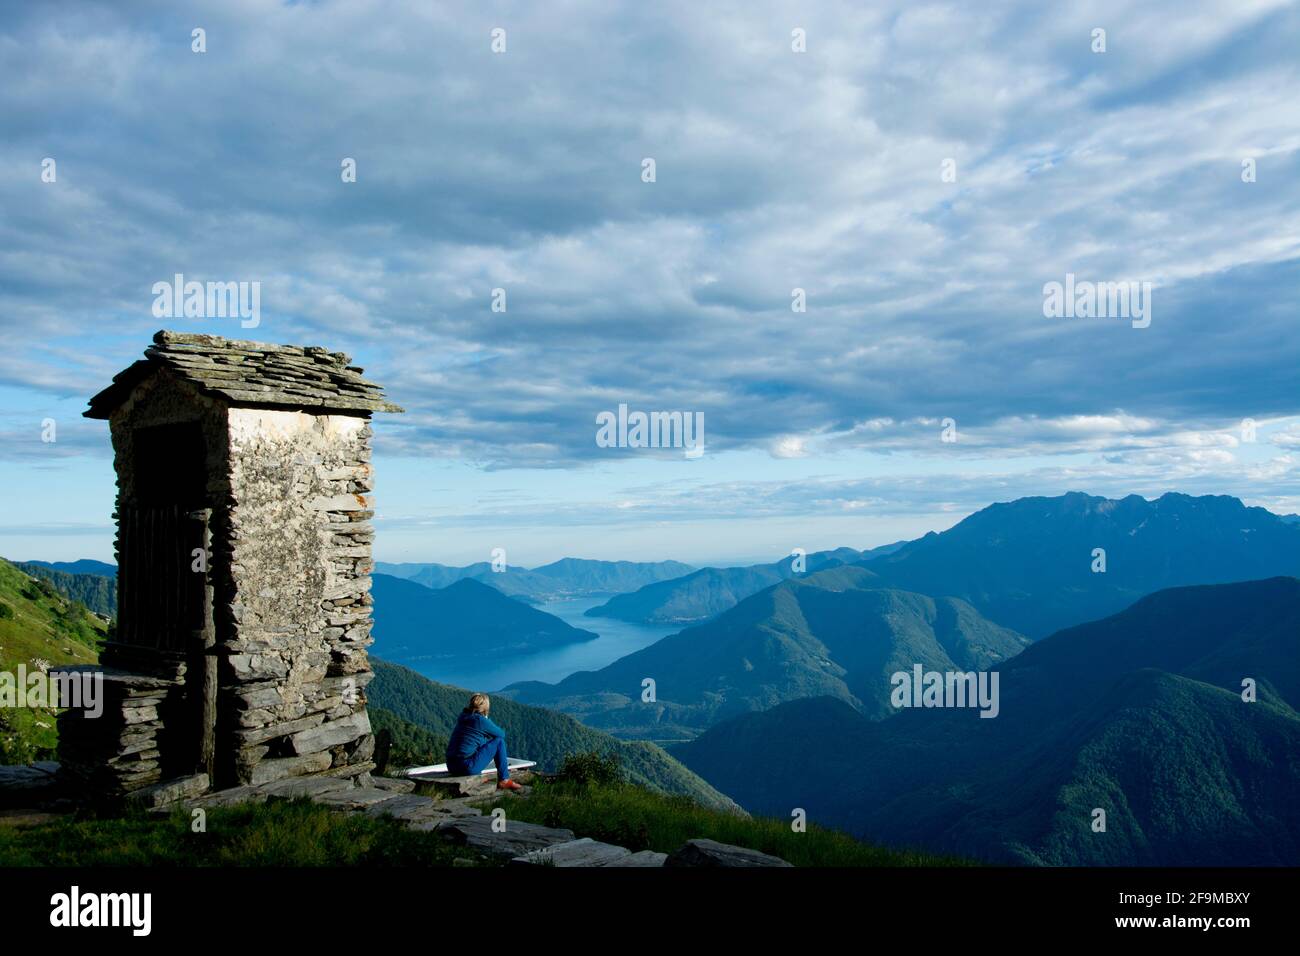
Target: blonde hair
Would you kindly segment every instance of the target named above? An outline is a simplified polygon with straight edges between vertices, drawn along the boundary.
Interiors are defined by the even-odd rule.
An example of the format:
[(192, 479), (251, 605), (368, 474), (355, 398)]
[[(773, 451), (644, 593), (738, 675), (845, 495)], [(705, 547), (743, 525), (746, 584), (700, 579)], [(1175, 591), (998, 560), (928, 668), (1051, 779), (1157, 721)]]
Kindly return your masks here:
[(485, 715), (489, 712), (490, 706), (490, 699), (488, 695), (483, 693), (475, 693), (470, 696), (467, 710), (479, 713)]

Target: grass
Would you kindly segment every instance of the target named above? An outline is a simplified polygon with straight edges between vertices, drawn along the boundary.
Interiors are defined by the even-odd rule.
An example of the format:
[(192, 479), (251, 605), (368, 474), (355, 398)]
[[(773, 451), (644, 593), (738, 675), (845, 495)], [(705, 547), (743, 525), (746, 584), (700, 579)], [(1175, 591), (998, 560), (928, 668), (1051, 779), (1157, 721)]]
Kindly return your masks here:
[(13, 866), (311, 867), (494, 866), (499, 863), (465, 848), (453, 846), (433, 833), (409, 830), (397, 821), (342, 813), (301, 799), (209, 809), (206, 813), (206, 832), (193, 832), (191, 813), (182, 810), (163, 816), (137, 811), (110, 817), (78, 815), (32, 826), (13, 826), (0, 817), (0, 867)]
[(702, 807), (687, 798), (658, 794), (625, 782), (603, 783), (577, 783), (555, 780), (537, 782), (527, 800), (499, 798), (491, 806), (504, 806), (512, 820), (570, 829), (578, 837), (588, 837), (637, 851), (647, 849), (671, 854), (692, 838), (706, 838), (778, 856), (796, 866), (849, 867), (942, 866), (972, 865), (967, 861), (916, 852), (885, 849), (865, 844), (842, 832), (811, 825), (802, 833), (793, 831), (791, 822), (772, 818), (748, 817)]
[(79, 602), (69, 600), (57, 592), (49, 582), (31, 578), (6, 561), (0, 559), (0, 628), (0, 660), (8, 665), (24, 662), (30, 667), (37, 658), (56, 663), (89, 663), (97, 660), (98, 644), (105, 636), (107, 626), (93, 615)]
[[(0, 670), (16, 676), (21, 663), (30, 675), (43, 666), (96, 662), (98, 655), (98, 644), (107, 634), (107, 625), (89, 612), (78, 602), (68, 600), (58, 593), (48, 581), (30, 578), (7, 561), (0, 559)], [(53, 757), (57, 743), (56, 709), (51, 707), (33, 708), (0, 708), (0, 763), (24, 764)]]
[[(156, 816), (137, 809), (106, 816), (82, 813), (34, 824), (0, 820), (0, 867), (392, 867), (499, 866), (500, 861), (448, 843), (433, 833), (410, 830), (397, 821), (339, 812), (301, 799), (207, 810), (204, 832), (194, 832), (191, 813), (180, 810)], [(966, 861), (868, 846), (840, 832), (813, 826), (798, 834), (783, 820), (747, 817), (702, 807), (685, 797), (662, 795), (625, 782), (591, 783), (537, 781), (528, 799), (502, 797), (491, 805), (506, 807), (509, 819), (571, 829), (579, 837), (589, 837), (639, 850), (648, 849), (671, 853), (692, 838), (707, 838), (776, 855), (797, 866), (851, 867), (934, 866), (969, 865)]]

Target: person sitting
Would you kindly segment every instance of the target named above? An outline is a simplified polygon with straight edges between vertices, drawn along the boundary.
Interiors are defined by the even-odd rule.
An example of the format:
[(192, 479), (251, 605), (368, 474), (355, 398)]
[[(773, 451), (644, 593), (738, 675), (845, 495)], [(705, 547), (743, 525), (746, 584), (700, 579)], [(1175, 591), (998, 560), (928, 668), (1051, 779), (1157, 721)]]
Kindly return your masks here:
[(505, 731), (489, 719), (490, 699), (485, 693), (473, 693), (468, 704), (459, 716), (448, 743), (446, 755), (448, 769), (452, 775), (466, 776), (479, 773), (491, 762), (495, 762), (498, 778), (497, 788), (504, 790), (523, 790), (518, 783), (509, 779), (509, 773)]

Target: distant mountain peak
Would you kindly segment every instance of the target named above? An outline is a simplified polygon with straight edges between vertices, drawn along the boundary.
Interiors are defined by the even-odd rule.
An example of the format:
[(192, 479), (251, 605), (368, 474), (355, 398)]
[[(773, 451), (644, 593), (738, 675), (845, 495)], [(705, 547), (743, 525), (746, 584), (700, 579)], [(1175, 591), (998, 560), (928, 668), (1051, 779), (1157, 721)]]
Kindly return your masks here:
[[(1117, 500), (1073, 491), (1058, 496), (1022, 498), (981, 509), (942, 533), (927, 535), (868, 565), (889, 585), (930, 595), (952, 595), (968, 601), (989, 619), (1038, 639), (1064, 627), (1112, 614), (1146, 594), (1166, 588), (1300, 574), (1300, 525), (1226, 495), (1195, 496), (1170, 491), (1151, 501), (1133, 493)], [(1092, 570), (1097, 551), (1105, 554), (1105, 571)]]

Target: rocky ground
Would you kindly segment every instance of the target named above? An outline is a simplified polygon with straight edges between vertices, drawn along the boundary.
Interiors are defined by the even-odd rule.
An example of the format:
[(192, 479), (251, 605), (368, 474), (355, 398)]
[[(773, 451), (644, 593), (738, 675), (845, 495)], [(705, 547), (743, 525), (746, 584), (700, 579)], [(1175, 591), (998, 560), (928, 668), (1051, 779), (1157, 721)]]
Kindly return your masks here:
[[(587, 838), (576, 838), (572, 831), (510, 820), (506, 808), (484, 813), (484, 805), (505, 794), (508, 800), (527, 799), (536, 776), (526, 771), (514, 776), (524, 789), (516, 792), (496, 790), (494, 777), (447, 778), (431, 782), (363, 775), (355, 780), (320, 776), (293, 778), (209, 793), (205, 774), (167, 782), (134, 794), (132, 799), (158, 814), (169, 814), (173, 809), (229, 806), (241, 803), (303, 798), (341, 812), (391, 817), (414, 829), (434, 832), (445, 839), (474, 851), (508, 860), (510, 865), (576, 867), (749, 866), (790, 866), (784, 860), (751, 850), (702, 839), (690, 841), (672, 855), (646, 850), (637, 852)], [(72, 801), (58, 795), (57, 764), (47, 763), (26, 767), (0, 767), (0, 797), (9, 809), (0, 812), (12, 822), (37, 823), (73, 809)]]

